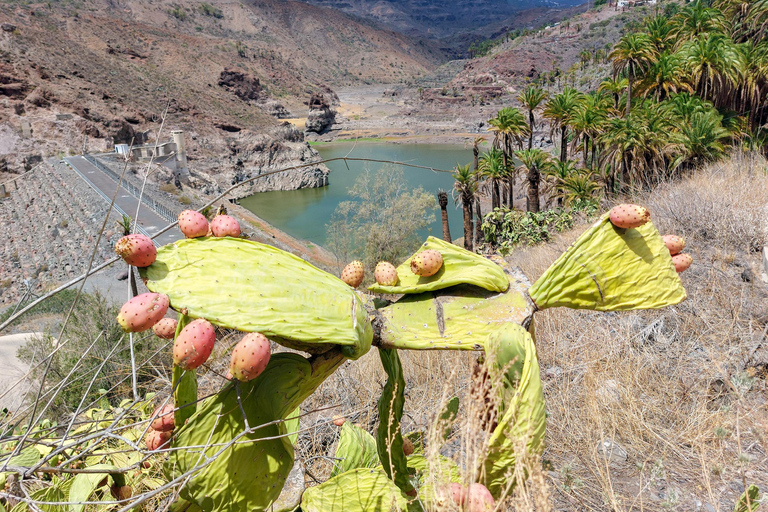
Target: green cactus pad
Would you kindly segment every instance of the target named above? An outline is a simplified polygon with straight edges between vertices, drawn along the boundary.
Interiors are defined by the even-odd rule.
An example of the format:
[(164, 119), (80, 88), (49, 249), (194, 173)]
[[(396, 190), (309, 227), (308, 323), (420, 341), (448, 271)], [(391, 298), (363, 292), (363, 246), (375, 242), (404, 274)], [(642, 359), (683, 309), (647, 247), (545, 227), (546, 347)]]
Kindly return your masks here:
[(391, 349), (380, 349), (379, 353), (382, 365), (388, 377), (378, 402), (379, 422), (376, 439), (378, 454), (383, 468), (386, 473), (402, 491), (408, 493), (414, 489), (409, 481), (406, 457), (403, 450), (403, 438), (400, 428), (405, 400), (404, 392), (405, 384), (402, 367), (397, 350)]
[(505, 293), (494, 293), (472, 286), (458, 286), (437, 292), (405, 296), (396, 302), (380, 309), (384, 322), (380, 335), (381, 347), (409, 349), (454, 349), (477, 350), (482, 348), (489, 335), (508, 322), (521, 323), (528, 320), (535, 308), (527, 295), (528, 281), (521, 272), (511, 271), (505, 278), (509, 284)]
[(439, 251), (443, 258), (443, 266), (435, 275), (427, 277), (415, 275), (410, 268), (410, 263), (413, 255), (396, 269), (400, 282), (395, 286), (371, 285), (368, 289), (376, 293), (393, 294), (418, 294), (442, 289), (461, 284), (470, 284), (494, 292), (502, 292), (507, 290), (509, 283), (502, 269), (490, 260), (452, 244), (430, 236), (418, 251), (433, 249)]
[(344, 345), (344, 355), (355, 359), (369, 350), (372, 338), (371, 324), (361, 300), (351, 288), (339, 279), (288, 253), (267, 245), (238, 238), (211, 238), (184, 239), (158, 249), (157, 259), (152, 265), (139, 270), (142, 276), (148, 279), (147, 286), (151, 291), (167, 294), (173, 307), (178, 310), (186, 307), (189, 317), (204, 318), (217, 325), (247, 332), (259, 332), (287, 347), (315, 354), (322, 353), (336, 345)]
[[(203, 402), (187, 424), (178, 429), (172, 441), (172, 451), (164, 468), (167, 478), (173, 479), (205, 463), (208, 457), (214, 458), (207, 466), (195, 473), (181, 491), (181, 498), (194, 503), (205, 511), (249, 512), (266, 510), (280, 494), (286, 478), (294, 463), (294, 449), (283, 419), (290, 416), (304, 399), (345, 360), (339, 349), (308, 360), (298, 354), (280, 353), (272, 356), (266, 369), (259, 377), (249, 382), (229, 382), (220, 392)], [(260, 427), (251, 433), (245, 434), (244, 410), (251, 428)], [(224, 447), (235, 439), (234, 445)]]
[(321, 484), (307, 489), (303, 494), (301, 508), (303, 512), (389, 512), (393, 510), (406, 511), (408, 507), (408, 500), (402, 492), (387, 476), (381, 469), (364, 469), (360, 468), (343, 473)]
[(544, 400), (535, 345), (531, 334), (519, 325), (510, 323), (500, 329), (490, 337), (486, 346), (489, 362), (496, 372), (502, 372), (500, 382), (503, 405), (497, 425), (489, 438), (488, 454), (483, 464), (483, 483), (497, 500), (508, 487), (510, 476), (513, 472), (519, 454), (515, 451), (523, 445), (529, 455), (538, 455), (542, 452), (546, 421)]
[(568, 250), (555, 261), (530, 289), (530, 296), (540, 309), (559, 306), (577, 309), (589, 309), (603, 311), (647, 309), (659, 308), (680, 303), (686, 298), (686, 293), (672, 263), (670, 254), (654, 225), (650, 222), (634, 229), (618, 228), (612, 225), (606, 213), (588, 230), (577, 239)]
[(335, 455), (336, 460), (330, 477), (332, 477), (353, 469), (364, 468), (372, 468), (380, 465), (379, 457), (377, 451), (376, 441), (372, 435), (358, 426), (354, 425), (347, 421), (343, 425)]
[(418, 482), (418, 495), (421, 500), (429, 502), (437, 498), (437, 490), (451, 482), (462, 483), (462, 478), (461, 471), (457, 464), (452, 460), (441, 455), (437, 456), (437, 463), (432, 463), (422, 454), (413, 454), (407, 458), (408, 468), (412, 469)]

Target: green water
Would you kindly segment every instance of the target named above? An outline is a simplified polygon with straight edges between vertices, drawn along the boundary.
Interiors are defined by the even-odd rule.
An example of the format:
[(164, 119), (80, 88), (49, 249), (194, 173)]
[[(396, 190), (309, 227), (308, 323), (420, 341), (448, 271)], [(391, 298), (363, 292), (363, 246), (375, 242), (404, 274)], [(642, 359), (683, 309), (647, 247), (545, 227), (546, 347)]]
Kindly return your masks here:
[[(320, 245), (326, 244), (326, 226), (330, 221), (334, 211), (340, 202), (350, 199), (348, 192), (358, 175), (366, 169), (376, 173), (386, 164), (366, 162), (349, 162), (337, 161), (326, 164), (331, 170), (328, 187), (290, 191), (262, 192), (241, 200), (241, 205), (279, 229), (295, 237), (311, 241)], [(449, 170), (458, 163), (465, 164), (472, 162), (472, 150), (462, 146), (438, 144), (396, 144), (376, 142), (359, 142), (355, 145), (351, 143), (337, 143), (314, 146), (324, 159), (344, 157), (354, 148), (349, 157), (397, 161)], [(429, 170), (403, 167), (407, 182), (413, 188), (420, 186), (425, 190), (435, 194), (440, 190), (451, 191), (453, 180), (450, 174), (433, 172)], [(463, 234), (463, 224), (461, 211), (449, 196), (448, 212), (452, 238), (460, 238)], [(435, 223), (421, 234), (423, 238), (430, 234), (442, 237), (439, 208), (435, 208)]]

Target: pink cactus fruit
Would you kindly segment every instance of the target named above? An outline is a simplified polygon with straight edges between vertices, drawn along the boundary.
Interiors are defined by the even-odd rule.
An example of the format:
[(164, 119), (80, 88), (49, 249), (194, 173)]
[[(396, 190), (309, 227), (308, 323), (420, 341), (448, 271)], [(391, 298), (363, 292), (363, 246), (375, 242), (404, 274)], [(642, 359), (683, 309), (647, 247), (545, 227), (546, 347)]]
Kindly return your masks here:
[(443, 264), (443, 259), (441, 254), (437, 250), (429, 249), (416, 254), (412, 259), (410, 266), (413, 273), (417, 275), (426, 277), (434, 275), (439, 271)]
[(212, 353), (215, 341), (215, 331), (213, 325), (205, 319), (197, 319), (185, 326), (176, 338), (173, 349), (173, 363), (185, 370), (191, 370), (200, 366), (205, 363)]
[(163, 448), (167, 448), (173, 433), (172, 431), (158, 431), (150, 428), (145, 438), (146, 448), (150, 451), (154, 451)]
[(640, 227), (650, 220), (650, 212), (644, 207), (632, 204), (620, 204), (611, 209), (609, 213), (609, 219), (614, 226), (627, 229)]
[(209, 226), (208, 222), (204, 215), (194, 210), (184, 210), (179, 214), (178, 221), (180, 229), (186, 238), (193, 238), (206, 236), (208, 234)]
[(172, 318), (163, 318), (155, 324), (152, 328), (155, 335), (163, 339), (172, 339), (174, 338), (177, 326), (177, 320)]
[(115, 251), (127, 264), (139, 267), (146, 267), (152, 264), (155, 260), (157, 255), (157, 251), (152, 240), (148, 237), (142, 234), (131, 234), (121, 238), (115, 245)]
[(492, 512), (495, 508), (495, 502), (489, 490), (483, 485), (478, 483), (474, 483), (469, 486), (468, 497), (468, 505), (467, 510), (470, 512)]
[(174, 430), (175, 426), (174, 419), (174, 405), (170, 403), (164, 406), (160, 406), (156, 408), (151, 417), (152, 419), (151, 428), (158, 431), (165, 432)]
[(377, 283), (384, 286), (395, 286), (399, 280), (395, 266), (389, 262), (383, 261), (377, 264), (374, 271), (374, 277)]
[(362, 282), (364, 278), (364, 266), (361, 261), (355, 260), (345, 266), (341, 274), (341, 280), (353, 288), (357, 288)]
[(254, 379), (264, 371), (270, 359), (270, 342), (265, 336), (259, 333), (248, 333), (236, 345), (232, 353), (230, 365), (230, 371), (233, 377), (241, 381), (247, 382)]
[(458, 483), (452, 482), (445, 487), (443, 491), (447, 498), (456, 505), (461, 507), (464, 503), (466, 499), (466, 491), (465, 487)]
[(671, 255), (673, 256), (678, 254), (682, 252), (685, 247), (685, 239), (679, 236), (675, 235), (664, 235), (662, 238)]
[(342, 427), (345, 423), (346, 422), (346, 418), (344, 416), (340, 415), (334, 415), (332, 419), (332, 423), (336, 426), (338, 427)]
[(117, 321), (121, 326), (125, 332), (142, 332), (148, 330), (161, 320), (166, 313), (169, 305), (169, 299), (167, 295), (155, 293), (144, 293), (133, 298), (123, 305), (117, 317)]
[(228, 215), (218, 215), (210, 222), (210, 229), (213, 236), (220, 237), (230, 236), (231, 237), (239, 237), (241, 233), (240, 225), (236, 219)]
[(688, 269), (692, 263), (693, 259), (691, 255), (686, 253), (680, 253), (672, 256), (672, 261), (675, 267), (675, 270), (679, 273), (684, 271)]
[(411, 440), (407, 438), (403, 438), (403, 449), (405, 456), (409, 456), (413, 454), (415, 450), (415, 446)]

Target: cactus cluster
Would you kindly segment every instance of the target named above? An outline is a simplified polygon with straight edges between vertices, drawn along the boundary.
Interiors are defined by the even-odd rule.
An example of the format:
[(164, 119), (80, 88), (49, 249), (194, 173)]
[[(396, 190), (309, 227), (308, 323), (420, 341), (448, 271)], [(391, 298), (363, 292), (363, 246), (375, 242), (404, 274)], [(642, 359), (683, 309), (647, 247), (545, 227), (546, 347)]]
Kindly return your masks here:
[[(424, 501), (445, 499), (470, 512), (490, 511), (509, 488), (509, 475), (517, 461), (515, 450), (524, 445), (528, 453), (541, 453), (545, 426), (544, 400), (533, 334), (534, 311), (555, 306), (602, 310), (640, 309), (677, 304), (686, 295), (669, 259), (682, 258), (683, 239), (659, 236), (645, 207), (620, 204), (589, 229), (530, 289), (525, 277), (488, 259), (432, 237), (412, 256), (398, 267), (380, 261), (374, 272), (373, 292), (400, 296), (392, 303), (354, 292), (364, 279), (363, 263), (355, 260), (344, 268), (340, 280), (281, 250), (240, 238), (238, 221), (222, 213), (209, 222), (199, 213), (188, 209), (179, 215), (179, 227), (188, 239), (157, 249), (154, 261), (139, 270), (152, 293), (140, 295), (124, 305), (117, 320), (125, 330), (135, 332), (152, 328), (159, 338), (172, 339), (174, 404), (155, 410), (145, 444), (150, 451), (173, 444), (164, 470), (169, 479), (196, 472), (181, 491), (181, 499), (205, 510), (242, 512), (271, 509), (293, 464), (299, 405), (346, 360), (360, 358), (375, 342), (387, 379), (378, 402), (379, 422), (375, 437), (341, 416), (333, 416), (333, 424), (341, 428), (336, 464), (329, 480), (304, 492), (301, 511), (331, 511), (388, 510), (393, 503), (403, 510)], [(427, 475), (431, 467), (422, 453), (424, 440), (400, 432), (405, 399), (405, 377), (397, 349), (436, 349), (485, 350), (488, 374), (499, 380), (497, 421), (488, 433), (487, 457), (471, 470), (477, 481), (460, 483), (459, 470), (453, 461), (440, 459), (451, 483), (438, 488), (413, 474)], [(198, 403), (196, 370), (212, 355), (216, 339), (215, 326), (246, 332), (231, 352), (229, 371), (223, 389)], [(310, 354), (308, 359), (294, 353), (271, 353), (271, 341)], [(146, 252), (124, 250), (135, 263), (146, 263)], [(442, 414), (444, 430), (455, 419), (459, 404), (453, 403), (453, 414)], [(164, 316), (170, 306), (180, 313), (178, 322)], [(198, 464), (208, 457), (211, 462), (198, 471)]]

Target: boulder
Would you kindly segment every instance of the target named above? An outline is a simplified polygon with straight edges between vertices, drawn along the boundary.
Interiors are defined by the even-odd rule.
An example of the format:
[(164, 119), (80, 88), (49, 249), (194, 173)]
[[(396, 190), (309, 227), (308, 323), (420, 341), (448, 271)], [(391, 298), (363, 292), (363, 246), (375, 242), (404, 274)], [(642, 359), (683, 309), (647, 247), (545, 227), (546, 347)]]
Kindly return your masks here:
[(263, 89), (258, 78), (246, 73), (239, 71), (230, 69), (226, 69), (221, 72), (219, 79), (218, 85), (234, 93), (239, 98), (245, 101), (258, 100), (263, 96)]

